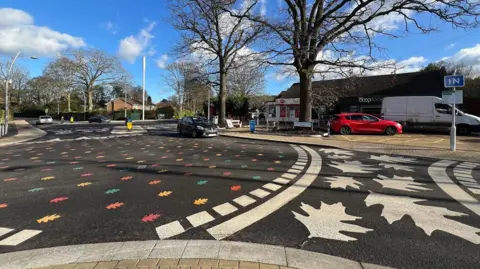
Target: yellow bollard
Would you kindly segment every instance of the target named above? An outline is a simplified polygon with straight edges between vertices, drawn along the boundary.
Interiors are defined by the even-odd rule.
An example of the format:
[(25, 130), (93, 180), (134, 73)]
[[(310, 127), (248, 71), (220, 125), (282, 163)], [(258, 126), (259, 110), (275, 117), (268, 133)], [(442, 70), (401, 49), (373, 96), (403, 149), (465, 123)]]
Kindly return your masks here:
[(127, 127), (128, 131), (131, 131), (133, 126), (133, 124), (130, 120), (128, 123), (127, 121)]

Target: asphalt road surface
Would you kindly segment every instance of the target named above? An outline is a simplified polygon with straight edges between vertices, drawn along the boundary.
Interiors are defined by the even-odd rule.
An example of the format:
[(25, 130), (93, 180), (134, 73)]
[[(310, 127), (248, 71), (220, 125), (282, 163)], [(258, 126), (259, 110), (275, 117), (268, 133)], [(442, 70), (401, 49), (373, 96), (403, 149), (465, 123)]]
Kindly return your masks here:
[(147, 134), (111, 135), (112, 127), (102, 125), (56, 126), (45, 128), (48, 134), (40, 140), (2, 148), (0, 155), (0, 252), (6, 252), (71, 244), (158, 239), (193, 239), (230, 240), (287, 246), (339, 256), (360, 261), (400, 268), (477, 268), (480, 263), (480, 163), (376, 155), (358, 152), (227, 138), (197, 139), (178, 137), (167, 128), (153, 125), (146, 127)]

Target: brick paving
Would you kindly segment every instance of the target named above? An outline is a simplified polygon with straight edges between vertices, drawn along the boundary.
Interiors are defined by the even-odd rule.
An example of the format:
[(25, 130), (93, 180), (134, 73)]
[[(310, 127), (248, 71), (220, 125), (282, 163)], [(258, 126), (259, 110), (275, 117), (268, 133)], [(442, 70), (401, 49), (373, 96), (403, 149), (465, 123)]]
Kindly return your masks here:
[(68, 264), (33, 268), (36, 269), (294, 269), (296, 268), (276, 265), (252, 262), (228, 260), (210, 259), (136, 259), (132, 260), (110, 261), (91, 262)]
[[(251, 133), (243, 131), (238, 131), (230, 130), (221, 132), (222, 136), (260, 140), (279, 142), (310, 145), (310, 146), (331, 147), (349, 150), (353, 150), (391, 155), (399, 155), (445, 159), (464, 161), (475, 161), (480, 160), (480, 151), (466, 150), (459, 150), (453, 152), (445, 148), (438, 148), (414, 146), (410, 146), (397, 144), (370, 143), (355, 141), (347, 141), (337, 140), (333, 138), (281, 135), (265, 133)], [(480, 149), (480, 146), (471, 146)]]

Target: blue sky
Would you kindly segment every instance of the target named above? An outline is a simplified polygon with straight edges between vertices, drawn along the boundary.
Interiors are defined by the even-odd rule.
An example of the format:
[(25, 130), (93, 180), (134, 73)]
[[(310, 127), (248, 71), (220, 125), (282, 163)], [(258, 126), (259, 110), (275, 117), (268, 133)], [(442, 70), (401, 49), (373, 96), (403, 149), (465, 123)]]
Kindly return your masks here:
[[(51, 30), (77, 38), (73, 43), (79, 45), (82, 39), (85, 47), (94, 47), (116, 55), (124, 56), (128, 60), (122, 60), (123, 65), (134, 77), (136, 83), (141, 85), (141, 55), (147, 54), (147, 89), (156, 102), (172, 94), (162, 81), (163, 69), (159, 68), (158, 61), (161, 65), (175, 60), (171, 53), (172, 46), (178, 38), (178, 34), (167, 22), (169, 15), (165, 2), (160, 0), (140, 0), (136, 1), (118, 0), (94, 0), (71, 1), (49, 0), (36, 1), (30, 0), (0, 0), (0, 8), (10, 8), (28, 13), (33, 19), (34, 31), (45, 31), (45, 27)], [(411, 34), (402, 39), (378, 38), (377, 42), (388, 50), (384, 59), (392, 59), (402, 64), (402, 71), (414, 71), (430, 62), (439, 60), (445, 57), (452, 61), (473, 60), (478, 59), (478, 66), (480, 66), (480, 40), (480, 34), (478, 30), (471, 32), (456, 30), (445, 24), (437, 24), (440, 31), (429, 35)], [(266, 92), (270, 94), (276, 94), (288, 88), (297, 79), (293, 78), (280, 79), (278, 71), (270, 70), (267, 75), (267, 85)], [(137, 56), (119, 52), (121, 41), (131, 36), (137, 42), (144, 42), (143, 52)], [(19, 64), (29, 69), (31, 76), (40, 76), (43, 67), (51, 58), (42, 55), (39, 60), (32, 60), (20, 59)], [(266, 0), (267, 15), (277, 10), (279, 0)], [(4, 48), (0, 45), (0, 54), (12, 53)], [(384, 23), (396, 23), (393, 19)], [(427, 16), (421, 20), (430, 20)], [(0, 27), (3, 19), (0, 18)]]

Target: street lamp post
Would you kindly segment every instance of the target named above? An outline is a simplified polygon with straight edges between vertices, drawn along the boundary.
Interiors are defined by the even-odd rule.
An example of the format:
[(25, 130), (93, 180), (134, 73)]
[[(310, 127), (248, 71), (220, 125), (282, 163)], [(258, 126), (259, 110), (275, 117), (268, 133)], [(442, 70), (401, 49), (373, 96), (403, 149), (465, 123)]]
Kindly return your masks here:
[[(4, 130), (3, 135), (7, 135), (8, 133), (8, 128), (9, 108), (9, 91), (8, 87), (9, 83), (9, 77), (12, 73), (13, 67), (21, 52), (18, 52), (13, 59), (12, 63), (10, 65), (5, 78), (5, 106), (4, 125)], [(35, 57), (29, 57), (32, 59), (38, 59)]]

